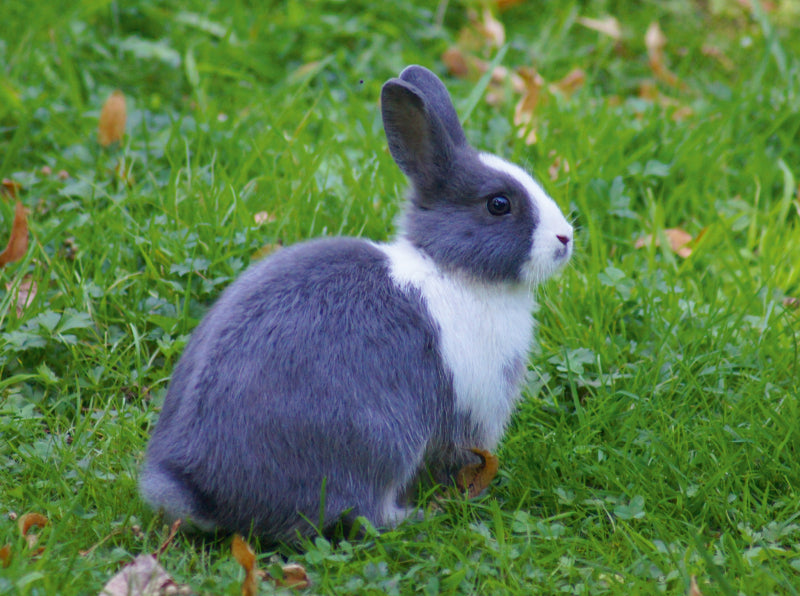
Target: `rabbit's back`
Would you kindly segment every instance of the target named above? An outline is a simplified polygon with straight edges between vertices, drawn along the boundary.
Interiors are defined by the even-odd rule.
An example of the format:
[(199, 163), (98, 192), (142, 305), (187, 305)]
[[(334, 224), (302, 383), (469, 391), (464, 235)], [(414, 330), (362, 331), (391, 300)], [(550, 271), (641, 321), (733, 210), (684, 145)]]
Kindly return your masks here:
[(396, 513), (394, 495), (411, 481), (436, 433), (452, 424), (452, 379), (445, 371), (438, 348), (437, 330), (415, 288), (400, 288), (390, 276), (387, 254), (367, 242), (351, 239), (318, 240), (285, 249), (249, 270), (225, 292), (193, 335), (177, 367), (149, 448), (141, 486), (146, 499), (173, 517), (191, 517), (202, 526), (250, 531), (251, 523), (262, 534), (290, 538), (303, 516), (318, 521), (321, 497), (325, 504), (325, 519), (334, 520), (358, 503), (361, 509), (350, 513), (381, 521)]

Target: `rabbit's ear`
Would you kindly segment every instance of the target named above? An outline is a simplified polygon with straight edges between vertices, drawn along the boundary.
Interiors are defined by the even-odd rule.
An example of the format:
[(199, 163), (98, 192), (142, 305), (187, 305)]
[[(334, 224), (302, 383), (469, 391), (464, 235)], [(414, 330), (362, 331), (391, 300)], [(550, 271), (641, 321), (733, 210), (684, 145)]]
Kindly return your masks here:
[(455, 144), (437, 113), (431, 109), (427, 97), (414, 84), (394, 77), (385, 83), (381, 92), (381, 107), (384, 126), (390, 151), (395, 161), (403, 172), (418, 186), (425, 187), (442, 177), (452, 163)]
[(424, 96), (428, 109), (437, 115), (456, 146), (465, 145), (467, 141), (462, 127), (448, 91), (440, 79), (431, 71), (421, 66), (413, 65), (404, 69), (399, 78), (414, 85)]

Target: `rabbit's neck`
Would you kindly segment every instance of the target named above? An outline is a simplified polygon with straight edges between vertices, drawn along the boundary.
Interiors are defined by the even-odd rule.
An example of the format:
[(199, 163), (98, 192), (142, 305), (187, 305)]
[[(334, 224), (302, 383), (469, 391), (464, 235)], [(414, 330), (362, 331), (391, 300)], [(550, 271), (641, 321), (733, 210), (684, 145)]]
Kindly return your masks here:
[(492, 450), (500, 440), (520, 393), (520, 383), (525, 372), (528, 355), (533, 338), (534, 324), (532, 314), (535, 304), (534, 298), (528, 287), (514, 284), (481, 282), (464, 275), (443, 271), (428, 257), (406, 240), (400, 239), (391, 244), (378, 246), (389, 258), (390, 275), (400, 288), (414, 287), (422, 295), (430, 315), (440, 330), (438, 347), (443, 361), (453, 379), (456, 410), (467, 417), (477, 430), (476, 446)]

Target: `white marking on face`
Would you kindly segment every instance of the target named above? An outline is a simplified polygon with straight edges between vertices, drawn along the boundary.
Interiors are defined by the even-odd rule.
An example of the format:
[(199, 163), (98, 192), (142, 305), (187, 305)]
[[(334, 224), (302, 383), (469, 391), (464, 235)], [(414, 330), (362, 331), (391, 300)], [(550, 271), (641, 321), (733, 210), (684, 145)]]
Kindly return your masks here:
[(573, 249), (573, 228), (567, 221), (558, 206), (525, 170), (495, 155), (482, 153), (478, 155), (484, 165), (514, 178), (527, 192), (534, 209), (539, 219), (532, 236), (532, 248), (528, 262), (523, 270), (523, 275), (532, 283), (539, 283), (550, 277), (568, 261)]
[(519, 385), (526, 369), (525, 365), (533, 338), (534, 322), (532, 315), (535, 299), (524, 285), (495, 284), (479, 282), (457, 273), (442, 272), (430, 258), (403, 238), (389, 245), (376, 245), (389, 257), (391, 277), (400, 288), (412, 287), (419, 290), (432, 317), (440, 329), (440, 351), (445, 365), (452, 374), (458, 411), (467, 415), (478, 428), (478, 446), (491, 450), (497, 446), (519, 396)]

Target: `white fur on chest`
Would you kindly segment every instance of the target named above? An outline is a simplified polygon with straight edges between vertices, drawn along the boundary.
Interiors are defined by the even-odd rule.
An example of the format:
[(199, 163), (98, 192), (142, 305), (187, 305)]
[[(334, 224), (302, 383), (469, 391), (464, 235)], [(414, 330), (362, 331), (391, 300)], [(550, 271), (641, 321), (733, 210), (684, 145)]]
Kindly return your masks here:
[(387, 245), (376, 245), (390, 258), (390, 272), (393, 279), (401, 288), (411, 286), (419, 290), (431, 315), (440, 328), (442, 357), (453, 376), (457, 410), (467, 415), (479, 430), (481, 444), (476, 446), (492, 450), (500, 440), (519, 394), (519, 385), (533, 338), (534, 324), (532, 314), (534, 299), (526, 287), (482, 283), (459, 276), (444, 274), (429, 258), (403, 239)]

